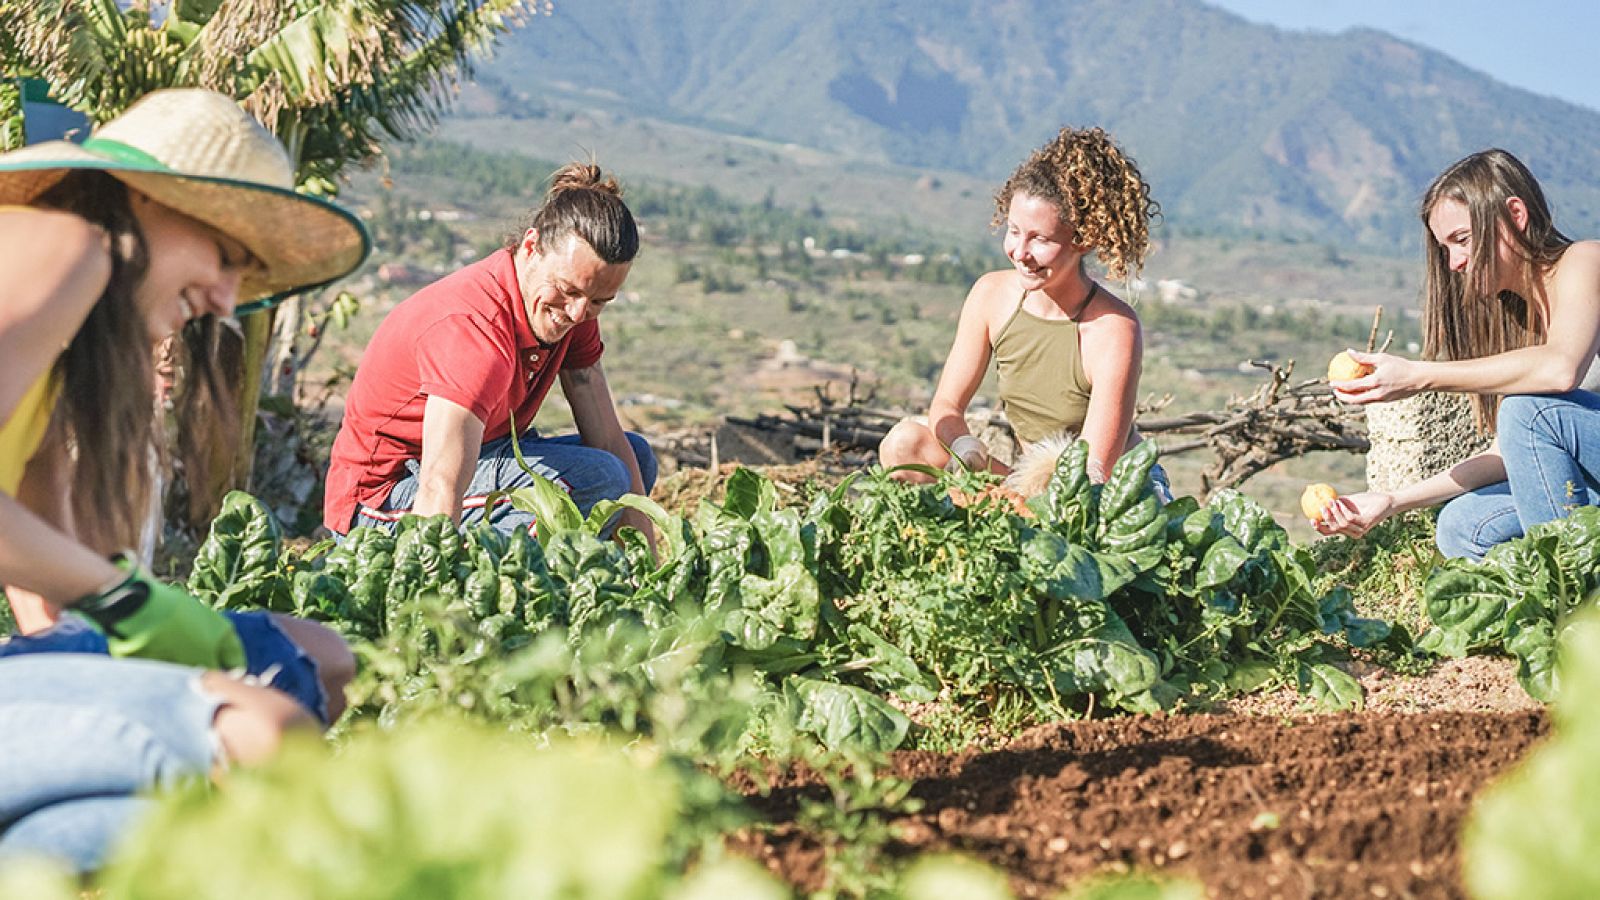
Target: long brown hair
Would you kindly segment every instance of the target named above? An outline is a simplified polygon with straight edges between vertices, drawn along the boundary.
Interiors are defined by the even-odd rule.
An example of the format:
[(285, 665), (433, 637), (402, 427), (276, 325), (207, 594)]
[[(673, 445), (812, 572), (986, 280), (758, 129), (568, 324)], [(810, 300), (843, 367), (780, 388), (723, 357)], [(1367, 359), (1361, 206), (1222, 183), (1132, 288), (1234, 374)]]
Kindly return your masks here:
[[(69, 449), (71, 507), (76, 533), (85, 544), (105, 553), (137, 545), (152, 504), (151, 450), (163, 451), (162, 429), (158, 428), (154, 358), (145, 317), (133, 298), (149, 267), (149, 248), (130, 205), (127, 187), (102, 171), (82, 170), (70, 173), (35, 201), (35, 205), (71, 212), (102, 228), (108, 236), (112, 267), (106, 287), (54, 366), (61, 390), (52, 418), (53, 438)], [(209, 315), (187, 327), (179, 368), (186, 374), (175, 404), (181, 417), (232, 408), (232, 397), (219, 374), (214, 349), (218, 324)], [(179, 428), (180, 458), (191, 480), (207, 472), (207, 449), (183, 440), (190, 428)], [(228, 429), (221, 440), (236, 439), (236, 429)]]
[(1150, 197), (1150, 190), (1133, 159), (1122, 152), (1105, 131), (1097, 127), (1085, 130), (1063, 128), (1053, 140), (1033, 152), (1010, 176), (995, 198), (996, 208), (993, 225), (1003, 227), (1013, 198), (1018, 192), (1056, 205), (1063, 222), (1074, 229), (1078, 244), (1092, 248), (1113, 279), (1121, 279), (1141, 269), (1149, 244), (1148, 221), (1160, 215), (1160, 206)]
[[(1524, 283), (1531, 283), (1558, 260), (1572, 242), (1554, 226), (1551, 212), (1540, 185), (1525, 165), (1509, 152), (1494, 147), (1461, 159), (1438, 176), (1426, 191), (1420, 209), (1426, 248), (1426, 282), (1423, 314), (1425, 358), (1463, 361), (1542, 344), (1547, 340), (1547, 311), (1534, 299), (1494, 288), (1501, 278), (1497, 250), (1501, 235), (1510, 240), (1522, 262)], [(1472, 240), (1468, 264), (1464, 273), (1450, 270), (1448, 249), (1435, 239), (1428, 221), (1437, 204), (1447, 199), (1462, 203), (1468, 211)], [(1486, 434), (1495, 430), (1500, 395), (1477, 394), (1472, 397), (1475, 424)], [(1528, 211), (1527, 227), (1518, 229), (1506, 202), (1513, 197), (1520, 198)]]
[(530, 227), (537, 230), (541, 247), (553, 248), (567, 235), (575, 235), (585, 241), (600, 259), (607, 264), (631, 262), (639, 252), (640, 240), (637, 225), (622, 197), (622, 187), (615, 178), (605, 176), (599, 166), (592, 163), (572, 162), (554, 173), (543, 203), (532, 215), (526, 226), (508, 239), (507, 248), (513, 250)]

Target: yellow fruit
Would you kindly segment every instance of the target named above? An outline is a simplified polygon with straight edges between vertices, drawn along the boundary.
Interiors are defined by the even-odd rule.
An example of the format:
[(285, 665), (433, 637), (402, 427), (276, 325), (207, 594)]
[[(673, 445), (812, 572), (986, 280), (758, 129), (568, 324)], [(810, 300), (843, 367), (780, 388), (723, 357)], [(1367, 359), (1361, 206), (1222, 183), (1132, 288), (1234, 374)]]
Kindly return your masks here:
[(1347, 351), (1342, 351), (1330, 360), (1327, 377), (1330, 382), (1351, 380), (1365, 376), (1374, 370), (1373, 366), (1355, 361)]
[(1322, 521), (1324, 509), (1339, 497), (1336, 491), (1331, 485), (1322, 483), (1308, 485), (1301, 496), (1301, 510), (1313, 522)]

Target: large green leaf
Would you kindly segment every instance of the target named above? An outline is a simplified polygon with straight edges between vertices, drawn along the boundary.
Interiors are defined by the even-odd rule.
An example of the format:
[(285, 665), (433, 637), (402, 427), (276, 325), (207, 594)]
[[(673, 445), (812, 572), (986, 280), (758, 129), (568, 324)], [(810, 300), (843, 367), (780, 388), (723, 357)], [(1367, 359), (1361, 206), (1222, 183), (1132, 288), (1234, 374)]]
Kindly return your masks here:
[(1079, 599), (1098, 600), (1105, 596), (1101, 578), (1101, 566), (1095, 555), (1080, 546), (1068, 543), (1066, 539), (1052, 532), (1043, 531), (1035, 533), (1022, 547), (1020, 562), (1022, 576), (1048, 597), (1057, 600)]
[[(585, 522), (578, 508), (567, 492), (547, 478), (529, 469), (526, 473), (531, 480), (530, 485), (510, 491), (510, 500), (514, 508), (532, 514), (535, 520), (535, 532), (540, 543), (548, 547), (552, 538), (560, 534), (583, 531)], [(517, 457), (521, 463), (520, 450)]]
[(791, 562), (780, 566), (771, 579), (748, 574), (739, 582), (740, 606), (729, 614), (725, 626), (738, 645), (754, 651), (770, 648), (780, 637), (794, 637), (808, 640), (815, 637), (820, 613), (821, 597), (815, 577), (800, 563)]
[(728, 479), (725, 489), (725, 497), (722, 508), (727, 514), (748, 520), (758, 512), (773, 510), (776, 505), (776, 488), (769, 480), (749, 469), (740, 466)]
[[(1157, 460), (1157, 451), (1154, 441), (1143, 441), (1133, 449), (1122, 455), (1113, 467), (1100, 493), (1098, 512), (1098, 529), (1102, 537), (1117, 527), (1124, 516), (1128, 516), (1143, 499), (1154, 499), (1150, 473)], [(1141, 526), (1148, 516), (1143, 516), (1140, 521)], [(1124, 527), (1124, 531), (1135, 530)]]
[(1557, 670), (1557, 625), (1549, 617), (1513, 620), (1507, 627), (1505, 646), (1518, 660), (1517, 677), (1520, 684), (1531, 697), (1547, 703), (1555, 699), (1559, 690)]
[(1325, 662), (1301, 664), (1297, 673), (1300, 689), (1328, 709), (1359, 711), (1364, 706), (1364, 691), (1354, 677), (1337, 667)]
[(877, 695), (856, 687), (809, 678), (792, 677), (785, 682), (785, 692), (789, 696), (797, 727), (816, 736), (831, 750), (850, 749), (871, 752), (886, 752), (896, 749), (903, 741), (910, 725), (908, 718)]
[(1447, 565), (1434, 572), (1425, 583), (1423, 601), (1426, 613), (1437, 629), (1452, 633), (1449, 637), (1425, 638), (1429, 649), (1436, 647), (1468, 650), (1499, 643), (1504, 638), (1505, 616), (1511, 595), (1501, 575), (1496, 571), (1485, 566), (1459, 567)]
[(1249, 552), (1231, 535), (1224, 535), (1208, 546), (1202, 559), (1196, 582), (1197, 587), (1201, 589), (1212, 589), (1228, 584), (1235, 577), (1250, 558)]
[(684, 551), (686, 544), (682, 519), (668, 512), (657, 502), (641, 495), (627, 494), (616, 500), (602, 500), (592, 508), (584, 527), (589, 533), (598, 535), (622, 509), (632, 509), (644, 514), (654, 525), (659, 540), (665, 544), (666, 553), (662, 561), (674, 559)]
[(1088, 443), (1081, 440), (1076, 442), (1058, 457), (1056, 467), (1043, 494), (1028, 502), (1041, 521), (1073, 542), (1082, 542), (1092, 536), (1097, 506), (1094, 488), (1087, 475)]
[(1097, 613), (1102, 622), (1088, 632), (1069, 639), (1048, 655), (1056, 664), (1056, 682), (1064, 694), (1106, 690), (1129, 697), (1148, 690), (1160, 679), (1160, 661), (1141, 646), (1124, 621), (1107, 607)]

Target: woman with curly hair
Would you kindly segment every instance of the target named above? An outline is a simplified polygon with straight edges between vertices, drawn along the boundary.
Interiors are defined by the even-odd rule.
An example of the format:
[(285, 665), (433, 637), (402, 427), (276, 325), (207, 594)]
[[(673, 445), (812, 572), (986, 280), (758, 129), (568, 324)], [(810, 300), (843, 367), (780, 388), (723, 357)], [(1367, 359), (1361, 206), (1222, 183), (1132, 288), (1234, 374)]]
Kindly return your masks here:
[[(1135, 164), (1102, 129), (1065, 129), (1016, 168), (996, 197), (995, 225), (1004, 229), (1003, 247), (1013, 267), (981, 276), (965, 299), (956, 333), (925, 422), (907, 418), (896, 425), (879, 445), (880, 462), (886, 467), (917, 463), (944, 468), (960, 464), (1001, 474), (1010, 473), (967, 428), (964, 414), (992, 358), (997, 366), (1000, 399), (1018, 438), (1029, 447), (1073, 433), (1088, 442), (1090, 478), (1102, 482), (1122, 453), (1142, 440), (1132, 425), (1142, 359), (1141, 323), (1132, 308), (1090, 276), (1085, 260), (1092, 252), (1114, 280), (1140, 269), (1149, 244), (1148, 223), (1160, 210)], [(1158, 490), (1167, 495), (1166, 475), (1157, 468)], [(896, 474), (911, 480), (922, 480), (913, 470)]]
[(1358, 537), (1392, 514), (1447, 502), (1438, 518), (1437, 544), (1446, 557), (1482, 558), (1494, 545), (1520, 536), (1533, 525), (1563, 517), (1576, 506), (1600, 504), (1600, 395), (1593, 391), (1596, 355), (1600, 348), (1600, 241), (1572, 241), (1554, 226), (1550, 209), (1536, 179), (1521, 162), (1505, 150), (1488, 149), (1462, 159), (1443, 172), (1426, 191), (1421, 206), (1427, 252), (1424, 361), (1378, 353), (1350, 353), (1372, 370), (1362, 377), (1332, 384), (1340, 400), (1360, 404), (1398, 400), (1426, 390), (1470, 393), (1479, 430), (1495, 436), (1491, 448), (1439, 474), (1393, 492), (1362, 492), (1331, 502), (1316, 526), (1324, 533)]

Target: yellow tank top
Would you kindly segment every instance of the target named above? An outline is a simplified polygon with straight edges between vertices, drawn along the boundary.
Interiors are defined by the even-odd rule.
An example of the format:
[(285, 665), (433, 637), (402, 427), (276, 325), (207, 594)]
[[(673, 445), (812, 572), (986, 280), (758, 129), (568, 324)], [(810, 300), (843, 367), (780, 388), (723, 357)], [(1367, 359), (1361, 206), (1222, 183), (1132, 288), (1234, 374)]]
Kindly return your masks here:
[[(26, 466), (44, 439), (59, 393), (59, 384), (49, 371), (37, 379), (24, 394), (16, 409), (0, 426), (0, 492), (13, 497), (19, 488)], [(29, 207), (0, 204), (0, 212), (24, 210)]]
[(1025, 292), (993, 343), (993, 354), (996, 362), (1000, 400), (1017, 436), (1026, 443), (1033, 443), (1062, 430), (1080, 432), (1087, 415), (1091, 386), (1082, 364), (1077, 322), (1071, 319), (1049, 320), (1040, 318), (1023, 310)]
[(47, 371), (27, 390), (18, 406), (4, 423), (0, 423), (0, 491), (10, 496), (15, 496), (21, 482), (26, 466), (44, 439), (59, 392), (59, 383)]

